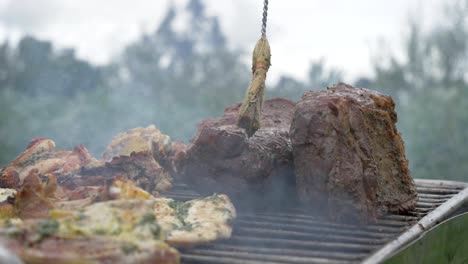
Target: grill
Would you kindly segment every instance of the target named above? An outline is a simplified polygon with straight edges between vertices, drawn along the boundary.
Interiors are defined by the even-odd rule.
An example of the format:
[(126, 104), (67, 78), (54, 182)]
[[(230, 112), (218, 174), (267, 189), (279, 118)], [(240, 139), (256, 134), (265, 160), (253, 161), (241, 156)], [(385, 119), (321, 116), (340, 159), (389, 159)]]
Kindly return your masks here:
[[(416, 209), (405, 214), (391, 214), (378, 218), (376, 223), (363, 226), (359, 225), (333, 223), (319, 218), (298, 207), (285, 209), (278, 211), (258, 211), (254, 213), (239, 213), (234, 225), (234, 230), (231, 239), (208, 245), (200, 246), (181, 250), (182, 256), (182, 263), (248, 263), (252, 264), (266, 263), (360, 263), (367, 259), (367, 263), (377, 263), (381, 261), (373, 258), (377, 255), (383, 257), (394, 253), (399, 248), (417, 237), (417, 233), (410, 235), (420, 225), (424, 230), (443, 220), (467, 201), (468, 183), (428, 180), (416, 180), (417, 189), (419, 197)], [(173, 191), (166, 195), (175, 199), (186, 200), (201, 197), (183, 184), (177, 184)], [(459, 199), (462, 194), (464, 199)], [(424, 224), (425, 219), (429, 224)], [(425, 218), (428, 213), (432, 214)]]
[[(379, 218), (376, 223), (363, 226), (358, 225), (333, 223), (319, 218), (298, 207), (279, 210), (274, 212), (258, 210), (254, 213), (239, 214), (235, 222), (233, 235), (230, 239), (203, 246), (181, 249), (182, 257), (182, 263), (192, 264), (199, 263), (251, 264), (270, 263), (274, 264), (295, 263), (363, 263), (367, 264), (380, 263), (386, 258), (392, 255), (403, 246), (417, 238), (428, 229), (460, 210), (468, 210), (460, 207), (468, 205), (468, 183), (431, 180), (416, 180), (419, 199), (415, 210), (404, 214), (390, 214)], [(183, 184), (177, 184), (173, 190), (165, 195), (175, 199), (184, 200), (199, 198), (200, 196)], [(4, 248), (0, 246), (0, 263), (22, 264), (20, 260)]]

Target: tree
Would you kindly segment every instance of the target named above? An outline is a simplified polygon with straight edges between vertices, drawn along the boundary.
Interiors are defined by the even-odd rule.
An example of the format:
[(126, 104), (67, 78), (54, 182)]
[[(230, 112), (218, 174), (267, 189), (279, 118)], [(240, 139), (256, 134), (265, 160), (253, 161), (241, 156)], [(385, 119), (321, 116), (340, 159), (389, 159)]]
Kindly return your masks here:
[[(413, 176), (423, 178), (440, 178), (464, 180), (468, 180), (468, 150), (465, 146), (468, 141), (468, 116), (465, 112), (468, 108), (468, 84), (466, 79), (468, 70), (468, 26), (467, 21), (468, 1), (452, 1), (445, 6), (441, 22), (427, 32), (422, 30), (417, 21), (410, 21), (410, 30), (404, 45), (405, 57), (402, 61), (391, 55), (384, 60), (375, 61), (374, 71), (375, 79), (367, 83), (373, 88), (391, 94), (396, 99), (399, 118), (399, 125), (406, 143), (406, 148)], [(367, 80), (363, 78), (361, 82)]]
[[(207, 16), (203, 2), (198, 0), (193, 0), (188, 3), (184, 11), (178, 10), (173, 6), (168, 11), (165, 17), (157, 30), (151, 34), (144, 35), (140, 40), (126, 48), (120, 60), (116, 64), (118, 71), (124, 73), (119, 80), (119, 86), (116, 100), (120, 100), (118, 96), (124, 95), (129, 112), (134, 113), (139, 113), (141, 123), (155, 123), (165, 132), (177, 139), (186, 140), (194, 135), (196, 124), (205, 118), (216, 116), (221, 113), (226, 105), (240, 101), (247, 86), (248, 76), (247, 67), (241, 63), (239, 52), (232, 51), (227, 47), (225, 38), (220, 29), (217, 18)], [(186, 31), (175, 31), (174, 24), (181, 12), (185, 12), (189, 19)]]
[(268, 97), (282, 97), (297, 101), (306, 91), (323, 89), (329, 86), (331, 86), (343, 80), (343, 75), (342, 71), (332, 68), (327, 70), (323, 59), (318, 61), (312, 62), (309, 69), (308, 78), (305, 82), (299, 81), (291, 77), (286, 76), (282, 76), (280, 80), (272, 90), (267, 92)]

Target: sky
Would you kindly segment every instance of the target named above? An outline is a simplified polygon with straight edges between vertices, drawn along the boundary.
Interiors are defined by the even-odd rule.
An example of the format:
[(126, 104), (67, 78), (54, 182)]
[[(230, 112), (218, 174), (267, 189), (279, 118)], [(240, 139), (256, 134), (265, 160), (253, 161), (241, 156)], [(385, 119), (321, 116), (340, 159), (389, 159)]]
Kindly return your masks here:
[[(346, 80), (353, 80), (361, 76), (371, 74), (373, 55), (381, 51), (400, 53), (409, 18), (418, 17), (426, 27), (436, 22), (435, 17), (444, 0), (289, 0), (269, 0), (269, 6), (267, 34), (272, 50), (272, 66), (269, 73), (269, 79), (275, 81), (283, 74), (302, 79), (306, 78), (309, 65), (313, 61), (323, 60), (326, 66), (343, 70)], [(16, 41), (25, 34), (30, 34), (45, 40), (51, 40), (57, 48), (75, 48), (78, 56), (97, 64), (105, 64), (117, 56), (124, 46), (136, 40), (141, 34), (153, 31), (161, 20), (171, 2), (182, 7), (188, 0), (98, 0), (0, 0), (0, 40)], [(205, 0), (209, 14), (219, 16), (222, 28), (226, 35), (231, 46), (245, 51), (245, 63), (249, 61), (249, 55), (260, 35), (260, 26), (263, 0)]]

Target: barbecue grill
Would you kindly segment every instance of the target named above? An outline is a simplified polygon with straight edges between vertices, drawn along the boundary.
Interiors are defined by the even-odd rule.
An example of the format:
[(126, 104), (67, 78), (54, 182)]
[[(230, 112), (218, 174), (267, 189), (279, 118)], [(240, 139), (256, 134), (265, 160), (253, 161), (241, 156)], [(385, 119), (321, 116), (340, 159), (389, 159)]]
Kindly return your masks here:
[[(330, 222), (313, 215), (300, 207), (293, 207), (276, 211), (266, 211), (258, 210), (254, 213), (240, 213), (235, 221), (233, 234), (230, 239), (207, 245), (181, 249), (183, 263), (191, 264), (200, 263), (250, 264), (271, 263), (275, 264), (288, 263), (381, 263), (400, 249), (417, 238), (429, 229), (452, 215), (467, 211), (468, 201), (468, 183), (433, 180), (415, 180), (419, 197), (416, 209), (405, 214), (389, 214), (377, 219), (376, 223), (365, 225), (342, 224)], [(176, 184), (174, 189), (164, 195), (179, 200), (188, 200), (202, 197), (184, 184)], [(22, 264), (20, 260), (5, 249), (0, 247), (0, 263)]]
[[(405, 245), (416, 239), (428, 229), (446, 219), (468, 204), (468, 183), (434, 180), (415, 180), (419, 197), (416, 209), (405, 214), (389, 214), (379, 218), (376, 223), (363, 226), (350, 224), (341, 224), (329, 222), (312, 215), (300, 207), (284, 209), (280, 211), (257, 211), (253, 213), (239, 213), (234, 225), (234, 230), (231, 239), (208, 245), (185, 249), (181, 249), (182, 257), (182, 263), (224, 263), (228, 264), (245, 263), (251, 264), (270, 263), (380, 263)], [(201, 197), (184, 184), (177, 184), (172, 192), (165, 194), (173, 199), (186, 200)]]

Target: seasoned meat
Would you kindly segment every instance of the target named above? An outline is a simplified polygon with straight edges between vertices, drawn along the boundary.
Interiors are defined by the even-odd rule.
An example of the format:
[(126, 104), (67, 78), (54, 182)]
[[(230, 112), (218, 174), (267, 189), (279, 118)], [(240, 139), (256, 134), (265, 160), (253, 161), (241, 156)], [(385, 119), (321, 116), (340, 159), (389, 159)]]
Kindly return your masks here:
[(113, 138), (111, 142), (106, 148), (101, 158), (105, 161), (111, 161), (113, 158), (121, 156), (130, 156), (132, 152), (138, 153), (139, 152), (145, 152), (153, 149), (153, 142), (158, 146), (164, 147), (170, 145), (170, 140), (169, 136), (162, 134), (153, 124), (145, 128), (135, 128), (125, 132), (117, 135)]
[(86, 236), (91, 237), (96, 235), (109, 237), (109, 239), (126, 239), (132, 241), (142, 241), (163, 240), (173, 245), (195, 245), (230, 238), (232, 230), (232, 222), (236, 216), (236, 210), (227, 195), (214, 195), (209, 197), (182, 202), (166, 198), (130, 199), (121, 199), (94, 203), (83, 207), (78, 210), (65, 210), (55, 209), (50, 211), (49, 215), (57, 222), (60, 227), (55, 235), (66, 237)]
[(344, 84), (338, 85), (323, 91), (306, 92), (296, 107), (290, 132), (293, 148), (298, 195), (302, 202), (336, 219), (359, 219), (363, 221), (375, 219), (376, 215), (387, 211), (403, 211), (414, 208), (417, 198), (415, 186), (409, 171), (402, 138), (396, 128), (397, 116), (392, 98), (370, 90), (352, 87)]
[[(100, 236), (86, 236), (64, 237), (55, 235), (59, 227), (58, 222), (51, 220), (39, 220), (31, 223), (27, 223), (17, 227), (11, 224), (0, 231), (1, 243), (7, 248), (17, 255), (26, 263), (49, 264), (47, 263), (63, 264), (76, 263), (115, 264), (140, 263), (151, 264), (155, 263), (168, 264), (173, 264), (180, 263), (180, 256), (177, 250), (160, 241), (151, 240), (142, 242), (137, 240), (133, 241), (112, 239)], [(26, 225), (31, 225), (31, 227), (23, 227)], [(12, 237), (11, 233), (17, 234)]]
[(14, 204), (14, 216), (24, 219), (37, 218), (45, 218), (49, 216), (50, 210), (58, 208), (72, 210), (76, 210), (90, 204), (96, 200), (111, 199), (107, 194), (105, 186), (95, 187), (78, 187), (72, 190), (69, 190), (58, 185), (56, 177), (52, 175), (44, 180), (41, 179), (37, 169), (33, 169), (20, 186), (13, 200)]
[(285, 99), (277, 98), (264, 101), (261, 118), (261, 127), (253, 136), (249, 137), (244, 129), (240, 128), (236, 125), (239, 111), (240, 104), (236, 104), (226, 108), (223, 116), (218, 118), (205, 120), (199, 125), (197, 133), (188, 149), (177, 156), (175, 162), (178, 175), (191, 186), (203, 194), (208, 195), (215, 193), (226, 193), (235, 201), (249, 204), (253, 201), (272, 201), (281, 202), (294, 197), (294, 181), (292, 155), (292, 148), (288, 133), (294, 109), (294, 103)]
[(57, 177), (61, 175), (71, 174), (75, 173), (84, 167), (91, 166), (97, 163), (97, 160), (93, 158), (87, 149), (82, 146), (78, 146), (72, 151), (55, 151), (55, 143), (51, 140), (40, 138), (33, 140), (27, 147), (27, 149), (12, 162), (0, 171), (0, 188), (10, 188), (17, 189), (32, 170), (36, 170), (39, 175), (46, 177), (53, 175)]
[[(141, 240), (164, 240), (171, 244), (184, 245), (194, 245), (229, 238), (232, 230), (231, 224), (236, 215), (234, 207), (226, 195), (215, 195), (210, 197), (185, 202), (181, 202), (166, 198), (154, 198), (145, 200), (139, 199), (124, 199), (95, 203), (82, 209), (79, 213), (72, 213), (71, 217), (59, 219), (59, 223), (65, 223), (62, 233), (67, 234), (81, 234), (92, 235), (98, 233), (102, 235), (117, 237), (130, 237)], [(57, 213), (52, 211), (52, 215)]]
[(136, 128), (117, 135), (107, 147), (103, 155), (99, 165), (92, 167), (83, 169), (78, 177), (75, 175), (69, 183), (63, 183), (72, 186), (100, 184), (104, 184), (106, 180), (119, 176), (133, 181), (140, 187), (156, 195), (160, 192), (169, 190), (172, 186), (172, 175), (158, 163), (153, 156), (154, 149), (170, 149), (171, 145), (168, 136), (163, 134), (153, 125), (144, 128)]

